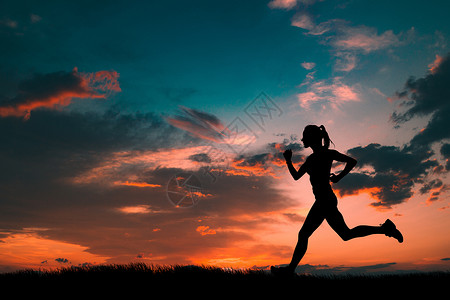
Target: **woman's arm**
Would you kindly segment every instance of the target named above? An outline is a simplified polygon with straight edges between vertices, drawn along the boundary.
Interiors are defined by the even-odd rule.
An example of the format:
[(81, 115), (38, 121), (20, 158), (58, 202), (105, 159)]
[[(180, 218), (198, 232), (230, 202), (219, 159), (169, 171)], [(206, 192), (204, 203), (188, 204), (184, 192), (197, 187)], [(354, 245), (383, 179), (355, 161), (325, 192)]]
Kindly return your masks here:
[(335, 151), (335, 155), (334, 160), (347, 163), (346, 164), (344, 170), (341, 171), (338, 175), (332, 174), (330, 175), (330, 179), (333, 183), (337, 183), (339, 181), (353, 169), (357, 163), (357, 161), (353, 158), (349, 156), (342, 154), (337, 151)]
[(290, 173), (294, 179), (294, 180), (298, 180), (299, 179), (306, 173), (306, 168), (304, 163), (301, 167), (300, 167), (298, 171), (295, 169), (293, 165), (291, 160), (292, 158), (292, 150), (288, 149), (283, 153), (283, 157), (284, 156)]

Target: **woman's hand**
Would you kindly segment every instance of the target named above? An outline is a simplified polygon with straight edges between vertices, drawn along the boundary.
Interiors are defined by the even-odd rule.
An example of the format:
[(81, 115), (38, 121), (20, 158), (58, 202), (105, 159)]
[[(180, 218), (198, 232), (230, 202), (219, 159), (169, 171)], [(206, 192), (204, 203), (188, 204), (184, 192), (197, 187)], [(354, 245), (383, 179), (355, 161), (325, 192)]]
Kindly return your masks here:
[(288, 149), (283, 153), (283, 155), (284, 157), (287, 162), (291, 161), (292, 157), (292, 150)]
[(335, 173), (331, 173), (330, 176), (330, 181), (334, 183), (340, 182), (338, 181), (342, 178), (340, 177), (339, 176), (334, 174)]

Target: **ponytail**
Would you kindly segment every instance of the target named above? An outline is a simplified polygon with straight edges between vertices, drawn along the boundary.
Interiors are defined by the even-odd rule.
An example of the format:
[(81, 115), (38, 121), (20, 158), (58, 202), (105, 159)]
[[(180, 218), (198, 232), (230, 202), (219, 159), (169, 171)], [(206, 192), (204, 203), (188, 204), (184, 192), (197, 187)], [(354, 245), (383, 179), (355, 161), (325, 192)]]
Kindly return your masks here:
[(324, 141), (324, 146), (327, 150), (329, 148), (330, 144), (330, 142), (334, 144), (329, 137), (329, 136), (324, 126), (325, 125), (323, 125), (319, 126), (319, 127), (321, 131), (322, 137)]

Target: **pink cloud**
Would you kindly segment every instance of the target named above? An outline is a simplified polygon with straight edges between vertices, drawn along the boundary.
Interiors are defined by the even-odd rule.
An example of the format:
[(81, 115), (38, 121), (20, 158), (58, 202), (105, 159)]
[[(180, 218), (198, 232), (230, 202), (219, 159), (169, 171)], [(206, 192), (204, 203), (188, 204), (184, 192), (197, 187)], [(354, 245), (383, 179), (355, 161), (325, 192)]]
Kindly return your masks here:
[(301, 107), (305, 108), (309, 108), (314, 103), (325, 105), (330, 105), (334, 108), (338, 108), (341, 104), (349, 102), (356, 102), (360, 101), (360, 96), (355, 87), (348, 86), (340, 81), (340, 78), (334, 78), (332, 84), (328, 84), (327, 85), (325, 81), (321, 81), (311, 84), (308, 88), (307, 92), (301, 93), (297, 95), (297, 98)]
[(294, 7), (295, 7), (297, 0), (272, 0), (272, 1), (268, 3), (268, 6), (273, 9), (291, 9)]
[(300, 65), (307, 70), (311, 70), (311, 69), (315, 68), (316, 64), (313, 62), (304, 62)]
[(289, 10), (293, 8), (297, 5), (297, 3), (301, 4), (304, 6), (306, 6), (314, 4), (317, 0), (272, 0), (272, 1), (268, 3), (268, 6), (273, 9), (284, 9)]
[[(334, 55), (336, 59), (335, 69), (338, 71), (349, 72), (355, 68), (358, 60), (356, 55), (363, 53), (365, 54), (399, 45), (406, 42), (411, 39), (414, 33), (414, 27), (406, 33), (394, 34), (392, 30), (387, 30), (379, 35), (376, 28), (364, 26), (351, 26), (348, 21), (341, 19), (332, 19), (318, 23), (315, 22), (313, 15), (303, 10), (295, 14), (291, 21), (291, 25), (306, 30), (305, 35), (313, 35), (322, 38), (322, 43), (330, 45), (334, 48)], [(402, 41), (399, 39), (403, 37)]]
[(341, 52), (337, 52), (335, 56), (336, 56), (335, 70), (338, 71), (348, 72), (352, 70), (356, 67), (357, 61), (358, 60), (355, 54), (350, 52), (343, 51)]
[(332, 43), (333, 46), (339, 49), (346, 50), (351, 50), (362, 51), (367, 53), (397, 45), (400, 43), (398, 37), (394, 34), (392, 30), (385, 31), (385, 32), (379, 35), (378, 34), (375, 28), (370, 28), (365, 26), (361, 26), (355, 27), (345, 26), (340, 29), (341, 32), (336, 37)]
[(295, 14), (291, 21), (291, 25), (297, 27), (307, 30), (306, 34), (311, 35), (320, 36), (330, 31), (336, 27), (340, 24), (345, 21), (337, 19), (335, 20), (331, 20), (323, 22), (316, 24), (313, 19), (311, 15), (305, 12), (300, 12)]

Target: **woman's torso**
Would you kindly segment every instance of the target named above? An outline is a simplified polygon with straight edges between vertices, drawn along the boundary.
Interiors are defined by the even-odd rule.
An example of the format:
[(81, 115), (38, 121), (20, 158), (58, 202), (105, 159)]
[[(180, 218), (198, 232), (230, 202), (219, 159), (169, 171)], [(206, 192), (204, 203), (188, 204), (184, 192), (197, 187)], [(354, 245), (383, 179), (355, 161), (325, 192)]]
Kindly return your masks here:
[(329, 181), (331, 168), (334, 157), (335, 150), (324, 149), (323, 151), (312, 153), (307, 159), (305, 163), (307, 164), (307, 173), (309, 174), (312, 187), (316, 200), (326, 200), (332, 198), (336, 198), (331, 188)]

